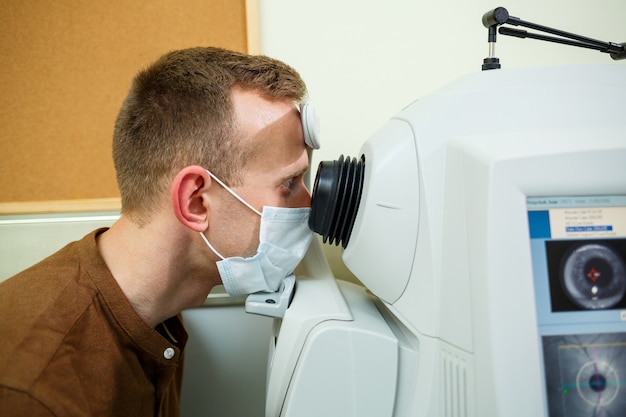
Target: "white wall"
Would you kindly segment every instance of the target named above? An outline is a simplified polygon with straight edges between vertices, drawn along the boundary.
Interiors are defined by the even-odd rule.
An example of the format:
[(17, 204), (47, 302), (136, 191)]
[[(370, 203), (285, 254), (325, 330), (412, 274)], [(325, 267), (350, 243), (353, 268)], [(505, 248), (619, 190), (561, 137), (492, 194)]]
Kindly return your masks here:
[[(408, 103), (470, 72), (480, 71), (482, 60), (488, 55), (487, 32), (481, 22), (483, 13), (498, 6), (506, 7), (510, 14), (524, 20), (606, 41), (626, 42), (626, 0), (510, 0), (505, 3), (491, 0), (442, 0), (438, 1), (402, 0), (377, 1), (363, 0), (259, 0), (261, 52), (283, 60), (296, 68), (307, 82), (311, 98), (315, 103), (322, 120), (322, 149), (317, 152), (316, 160), (336, 159), (341, 153), (356, 156), (362, 142), (391, 116)], [(601, 64), (626, 65), (626, 60), (614, 61), (606, 54), (590, 50), (498, 35), (496, 52), (504, 68), (562, 64)]]
[[(421, 0), (391, 0), (385, 1), (359, 0), (259, 0), (260, 49), (263, 53), (285, 61), (296, 68), (307, 82), (311, 99), (316, 105), (322, 124), (322, 149), (316, 152), (311, 166), (314, 174), (320, 160), (334, 160), (341, 154), (356, 156), (364, 140), (403, 107), (418, 98), (466, 74), (481, 70), (482, 60), (488, 55), (487, 32), (481, 20), (484, 13), (498, 6), (506, 7), (510, 14), (523, 20), (601, 40), (621, 43), (626, 41), (626, 0), (510, 0), (504, 3), (491, 0), (441, 0), (428, 2)], [(599, 64), (626, 65), (626, 60), (614, 61), (606, 54), (591, 50), (553, 44), (529, 39), (525, 40), (498, 35), (496, 54), (504, 68), (568, 64)], [(331, 263), (340, 256), (336, 250), (327, 248)], [(503, 97), (498, 102), (516, 99)], [(485, 119), (489, 117), (488, 109), (485, 109)]]

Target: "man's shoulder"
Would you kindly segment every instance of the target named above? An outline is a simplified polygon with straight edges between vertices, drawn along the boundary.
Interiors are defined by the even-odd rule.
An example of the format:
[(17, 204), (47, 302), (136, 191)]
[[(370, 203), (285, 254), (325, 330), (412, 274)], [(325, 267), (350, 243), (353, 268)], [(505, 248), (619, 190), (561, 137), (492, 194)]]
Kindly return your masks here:
[(4, 386), (0, 384), (0, 416), (7, 417), (21, 417), (27, 415), (30, 417), (53, 417), (54, 415), (52, 411), (31, 395), (29, 393)]
[(5, 322), (0, 321), (0, 330), (9, 325), (19, 326), (25, 321), (34, 320), (48, 310), (58, 297), (68, 286), (77, 284), (80, 280), (81, 262), (77, 242), (72, 242), (53, 254), (12, 277), (0, 283), (0, 317), (11, 318)]
[(0, 308), (8, 308), (6, 302), (17, 299), (21, 305), (31, 299), (38, 301), (50, 291), (55, 292), (64, 287), (67, 282), (74, 281), (83, 273), (85, 264), (89, 264), (94, 257), (98, 259), (99, 255), (95, 241), (97, 229), (79, 240), (68, 243), (56, 252), (4, 281), (0, 282)]
[(3, 342), (0, 347), (0, 382), (13, 381), (11, 387), (17, 389), (25, 389), (43, 372), (49, 361), (62, 346), (67, 335), (92, 302), (98, 291), (91, 281), (83, 277), (82, 261), (79, 254), (81, 241), (71, 243), (47, 258), (0, 284), (0, 332), (3, 336)]

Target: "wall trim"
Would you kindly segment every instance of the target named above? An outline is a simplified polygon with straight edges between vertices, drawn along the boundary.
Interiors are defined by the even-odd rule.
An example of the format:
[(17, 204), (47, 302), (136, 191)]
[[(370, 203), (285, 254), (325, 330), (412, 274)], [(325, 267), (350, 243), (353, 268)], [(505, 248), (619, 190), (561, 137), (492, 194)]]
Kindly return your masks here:
[(121, 208), (121, 202), (119, 198), (103, 198), (99, 199), (56, 200), (46, 201), (20, 202), (4, 202), (0, 203), (0, 214), (23, 214), (48, 213), (94, 211), (119, 211)]

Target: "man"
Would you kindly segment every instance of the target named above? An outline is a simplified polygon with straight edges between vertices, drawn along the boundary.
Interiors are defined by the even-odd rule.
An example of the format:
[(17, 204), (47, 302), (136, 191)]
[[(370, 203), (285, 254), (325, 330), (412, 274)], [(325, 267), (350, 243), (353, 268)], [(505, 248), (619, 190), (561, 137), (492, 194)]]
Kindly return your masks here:
[[(222, 282), (231, 294), (275, 290), (303, 255), (311, 236), (305, 225), (311, 198), (302, 179), (309, 163), (297, 104), (305, 98), (305, 85), (295, 71), (279, 61), (212, 48), (194, 48), (169, 53), (137, 75), (119, 113), (114, 129), (113, 154), (122, 203), (121, 217), (110, 229), (95, 231), (0, 285), (0, 416), (42, 416), (167, 416), (178, 415), (182, 366), (181, 356), (187, 337), (178, 315), (182, 310), (202, 304), (211, 289)], [(284, 236), (290, 243), (281, 250), (279, 242), (264, 243), (264, 235)], [(298, 237), (289, 236), (291, 229), (300, 231)]]

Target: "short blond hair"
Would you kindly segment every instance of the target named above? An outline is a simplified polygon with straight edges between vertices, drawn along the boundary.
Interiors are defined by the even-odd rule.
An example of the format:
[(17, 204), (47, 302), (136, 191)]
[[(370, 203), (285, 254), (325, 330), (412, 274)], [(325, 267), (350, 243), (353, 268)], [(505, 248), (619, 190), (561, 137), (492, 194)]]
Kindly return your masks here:
[(306, 87), (298, 72), (283, 62), (261, 55), (254, 56), (212, 47), (199, 47), (170, 52), (136, 75), (116, 120), (113, 139), (113, 156), (122, 203), (122, 211), (141, 224), (147, 223), (171, 180), (185, 166), (198, 165), (208, 168), (227, 183), (237, 182), (239, 171), (245, 164), (248, 154), (238, 137), (234, 119), (231, 92), (234, 87), (257, 91), (268, 99), (290, 99), (297, 103), (305, 99)]

